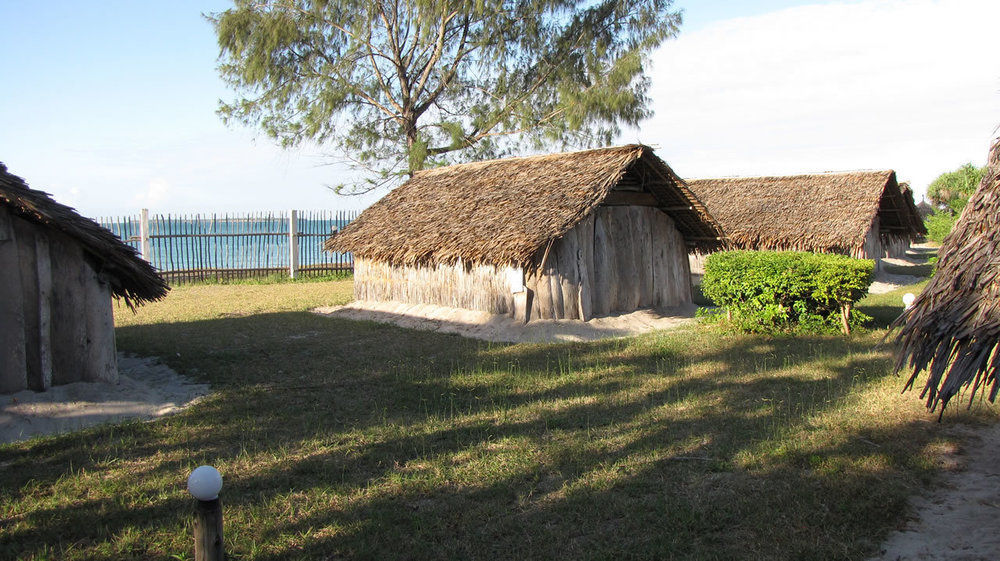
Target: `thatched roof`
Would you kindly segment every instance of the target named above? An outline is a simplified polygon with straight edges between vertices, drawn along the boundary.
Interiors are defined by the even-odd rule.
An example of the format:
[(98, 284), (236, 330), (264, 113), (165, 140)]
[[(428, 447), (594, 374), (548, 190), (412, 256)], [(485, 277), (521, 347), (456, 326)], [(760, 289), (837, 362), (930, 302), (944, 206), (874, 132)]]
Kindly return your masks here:
[(920, 235), (926, 235), (926, 228), (923, 222), (925, 216), (920, 210), (916, 203), (913, 191), (908, 182), (899, 182), (899, 188), (903, 201), (907, 208), (906, 214), (906, 218), (911, 224), (914, 230), (920, 232)]
[(908, 182), (900, 182), (899, 184), (900, 190), (904, 197), (909, 203), (913, 203), (913, 209), (922, 222), (928, 216), (934, 213), (934, 208), (922, 198), (920, 203), (915, 203), (915, 199), (913, 191)]
[(994, 400), (998, 391), (997, 369), (1000, 363), (1000, 276), (1000, 138), (991, 147), (986, 174), (940, 249), (937, 272), (912, 306), (895, 323), (903, 327), (897, 335), (897, 370), (907, 366), (914, 370), (905, 387), (911, 388), (920, 370), (929, 369), (928, 379), (921, 394), (932, 411), (940, 404), (942, 412), (950, 400), (964, 387), (971, 386), (970, 404), (980, 389), (990, 386), (989, 399)]
[(916, 204), (916, 207), (920, 216), (925, 219), (929, 216), (935, 214), (935, 210), (934, 207), (922, 199), (921, 202)]
[(669, 167), (646, 146), (632, 145), (612, 148), (462, 164), (416, 172), (412, 178), (366, 210), (357, 219), (325, 243), (325, 249), (397, 264), (413, 264), (462, 261), (470, 263), (527, 264), (552, 240), (564, 235), (608, 198), (613, 189), (650, 192), (658, 206), (670, 215), (686, 240), (697, 248), (710, 249), (717, 247), (722, 232), (699, 201)]
[(78, 241), (96, 266), (100, 276), (109, 283), (115, 297), (123, 298), (130, 309), (145, 302), (163, 298), (169, 289), (165, 282), (148, 263), (139, 257), (135, 249), (122, 242), (113, 234), (93, 221), (80, 215), (73, 209), (55, 201), (47, 193), (29, 188), (23, 179), (7, 172), (7, 167), (0, 163), (0, 204), (4, 205), (16, 216), (61, 232)]
[(847, 253), (862, 246), (874, 218), (878, 215), (881, 233), (913, 238), (925, 233), (922, 222), (906, 203), (899, 189), (894, 171), (886, 170), (771, 177), (700, 179), (686, 180), (689, 186), (722, 226), (728, 240), (739, 249), (799, 250)]

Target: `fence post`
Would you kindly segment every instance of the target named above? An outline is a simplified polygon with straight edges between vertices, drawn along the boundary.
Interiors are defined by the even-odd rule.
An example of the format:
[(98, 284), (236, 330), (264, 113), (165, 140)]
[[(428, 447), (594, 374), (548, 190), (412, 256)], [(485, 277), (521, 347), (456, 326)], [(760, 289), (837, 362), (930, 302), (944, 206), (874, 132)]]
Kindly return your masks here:
[(297, 225), (297, 211), (293, 209), (289, 213), (289, 250), (290, 256), (289, 263), (289, 274), (292, 279), (296, 278), (299, 265), (299, 249)]
[(147, 208), (141, 209), (140, 226), (140, 247), (141, 257), (152, 265), (150, 246), (149, 217), (149, 212)]

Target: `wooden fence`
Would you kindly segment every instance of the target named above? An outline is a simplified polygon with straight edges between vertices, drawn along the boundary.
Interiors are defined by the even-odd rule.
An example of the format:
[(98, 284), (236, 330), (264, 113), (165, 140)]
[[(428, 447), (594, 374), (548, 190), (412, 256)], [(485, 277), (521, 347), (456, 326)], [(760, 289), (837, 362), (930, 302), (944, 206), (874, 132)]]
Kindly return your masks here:
[(98, 218), (98, 222), (109, 229), (126, 243), (133, 246), (171, 283), (213, 279), (233, 279), (288, 275), (293, 278), (305, 275), (320, 275), (353, 271), (353, 257), (349, 254), (330, 253), (322, 251), (322, 244), (335, 231), (345, 226), (357, 217), (357, 211), (311, 211), (267, 212), (240, 214), (151, 215), (146, 208), (137, 216)]

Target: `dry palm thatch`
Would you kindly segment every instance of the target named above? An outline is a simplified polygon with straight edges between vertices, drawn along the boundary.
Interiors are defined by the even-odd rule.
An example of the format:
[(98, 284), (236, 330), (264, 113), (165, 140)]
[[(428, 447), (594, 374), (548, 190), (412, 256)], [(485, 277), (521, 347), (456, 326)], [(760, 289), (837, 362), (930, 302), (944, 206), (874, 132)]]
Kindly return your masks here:
[(895, 339), (897, 346), (896, 371), (908, 366), (914, 369), (905, 389), (912, 387), (919, 372), (928, 369), (928, 378), (921, 394), (933, 412), (939, 404), (942, 414), (949, 401), (964, 388), (971, 387), (970, 406), (978, 391), (990, 386), (988, 397), (993, 402), (998, 392), (997, 370), (1000, 365), (1000, 210), (1000, 138), (991, 147), (986, 174), (939, 251), (940, 260), (935, 275), (910, 308), (896, 320), (895, 326), (903, 325)]
[(856, 254), (862, 249), (874, 218), (878, 217), (880, 234), (912, 238), (926, 232), (919, 218), (910, 216), (910, 210), (899, 190), (894, 171), (887, 170), (771, 177), (700, 179), (687, 180), (688, 185), (722, 226), (728, 240), (735, 247), (743, 249), (796, 250)]
[(908, 182), (900, 182), (899, 185), (900, 192), (907, 209), (905, 217), (910, 223), (914, 231), (920, 232), (920, 235), (926, 235), (926, 228), (923, 222), (924, 217), (915, 201), (914, 194)]
[(131, 309), (148, 301), (157, 300), (165, 296), (169, 288), (165, 282), (148, 263), (140, 258), (134, 248), (123, 243), (113, 234), (93, 221), (78, 214), (75, 210), (52, 199), (47, 193), (29, 188), (23, 179), (8, 172), (6, 167), (0, 162), (0, 203), (7, 207), (15, 216), (63, 233), (78, 241), (103, 279), (109, 283), (114, 296), (123, 299)]
[(936, 212), (933, 206), (926, 202), (926, 200), (922, 199), (921, 202), (916, 204), (916, 207), (921, 218), (925, 219)]
[(356, 220), (325, 243), (325, 250), (351, 252), (360, 257), (401, 265), (457, 262), (527, 265), (552, 241), (564, 235), (606, 199), (614, 187), (651, 192), (660, 208), (672, 216), (686, 241), (707, 250), (719, 247), (721, 230), (694, 195), (663, 161), (656, 157), (648, 146), (630, 145), (620, 147), (455, 165), (417, 172), (413, 177), (362, 213)]

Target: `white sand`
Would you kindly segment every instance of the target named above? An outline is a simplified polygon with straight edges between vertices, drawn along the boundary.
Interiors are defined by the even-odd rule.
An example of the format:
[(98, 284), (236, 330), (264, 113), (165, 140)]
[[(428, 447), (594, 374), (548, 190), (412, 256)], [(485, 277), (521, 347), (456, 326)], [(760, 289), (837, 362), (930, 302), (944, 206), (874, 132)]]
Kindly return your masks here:
[[(905, 286), (909, 284), (915, 284), (928, 278), (923, 276), (899, 274), (890, 274), (882, 270), (875, 274), (875, 281), (868, 289), (869, 294), (884, 294)], [(908, 268), (927, 264), (927, 259), (932, 255), (931, 251), (938, 248), (933, 245), (924, 243), (914, 245), (912, 250), (903, 257), (883, 257), (882, 262), (893, 266), (895, 271), (904, 271)]]
[(911, 285), (927, 279), (923, 277), (908, 275), (899, 275), (883, 273), (878, 273), (869, 288), (869, 294), (883, 294), (895, 290), (904, 286)]
[(916, 517), (901, 530), (893, 533), (883, 545), (881, 554), (871, 561), (953, 561), (994, 560), (1000, 559), (1000, 423), (984, 430), (967, 435), (964, 470), (948, 473), (939, 488), (927, 497), (915, 497), (911, 503)]
[(393, 324), (401, 327), (457, 334), (468, 337), (495, 342), (553, 342), (586, 341), (634, 335), (654, 330), (674, 328), (694, 321), (696, 306), (691, 305), (663, 310), (639, 310), (631, 313), (593, 319), (586, 322), (575, 320), (536, 320), (524, 325), (504, 315), (495, 315), (484, 312), (424, 304), (417, 305), (392, 302), (373, 302), (357, 301), (343, 306), (316, 308), (313, 313), (346, 319), (374, 321)]
[(17, 393), (0, 395), (0, 443), (10, 443), (35, 436), (67, 432), (98, 424), (135, 418), (150, 419), (173, 413), (192, 403), (199, 397), (208, 393), (208, 385), (193, 383), (153, 358), (133, 358), (119, 354), (118, 361), (120, 381), (116, 384), (98, 383), (75, 383), (55, 386), (44, 392), (23, 391)]
[[(882, 294), (899, 288), (926, 280), (927, 277), (903, 274), (890, 274), (883, 270), (877, 273), (874, 281), (868, 290), (870, 294)], [(910, 267), (925, 265), (929, 255), (911, 254), (904, 257), (894, 258), (883, 258), (882, 262), (893, 266), (894, 270), (905, 270)], [(913, 247), (919, 250), (926, 250), (932, 247), (926, 244), (918, 244)]]

